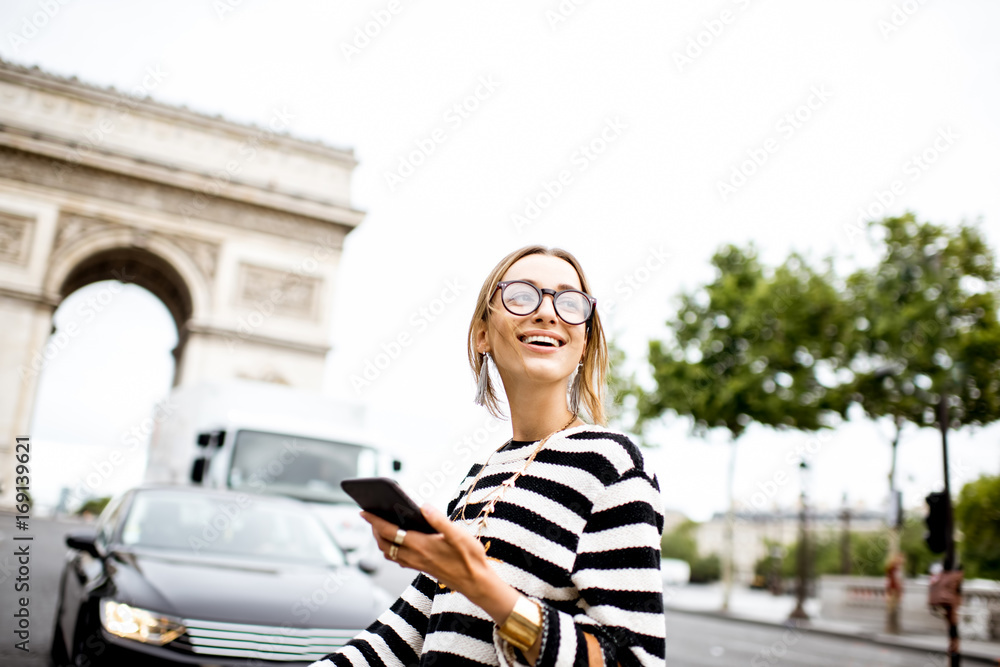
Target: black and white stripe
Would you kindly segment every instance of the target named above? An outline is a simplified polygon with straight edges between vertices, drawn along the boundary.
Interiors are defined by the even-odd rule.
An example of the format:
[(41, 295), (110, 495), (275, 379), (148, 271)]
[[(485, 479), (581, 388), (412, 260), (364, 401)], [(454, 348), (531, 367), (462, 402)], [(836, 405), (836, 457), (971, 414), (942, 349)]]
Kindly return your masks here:
[[(501, 577), (524, 594), (541, 602), (545, 613), (541, 653), (536, 667), (587, 665), (586, 631), (599, 639), (607, 665), (654, 667), (665, 664), (665, 622), (660, 571), (660, 538), (663, 526), (662, 504), (656, 475), (646, 468), (642, 453), (625, 435), (587, 424), (554, 435), (496, 507), (481, 538), (490, 542), (488, 554)], [(523, 657), (497, 636), (492, 618), (462, 595), (441, 587), (422, 573), (378, 620), (339, 651), (315, 663), (313, 667), (409, 667), (415, 665), (524, 665)], [(472, 493), (465, 517), (471, 521), (501, 483), (520, 469), (532, 449), (528, 442), (493, 453)], [(473, 533), (475, 525), (458, 521), (464, 499), (482, 466), (472, 467), (447, 509), (452, 519)]]

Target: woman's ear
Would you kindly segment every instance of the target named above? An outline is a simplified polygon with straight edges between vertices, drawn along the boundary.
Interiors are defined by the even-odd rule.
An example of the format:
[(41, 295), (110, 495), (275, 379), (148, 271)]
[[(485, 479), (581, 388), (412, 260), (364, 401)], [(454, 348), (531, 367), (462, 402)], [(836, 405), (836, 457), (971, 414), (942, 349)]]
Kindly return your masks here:
[(486, 322), (478, 324), (475, 333), (475, 343), (476, 349), (479, 354), (484, 354), (490, 351), (489, 343), (486, 328)]

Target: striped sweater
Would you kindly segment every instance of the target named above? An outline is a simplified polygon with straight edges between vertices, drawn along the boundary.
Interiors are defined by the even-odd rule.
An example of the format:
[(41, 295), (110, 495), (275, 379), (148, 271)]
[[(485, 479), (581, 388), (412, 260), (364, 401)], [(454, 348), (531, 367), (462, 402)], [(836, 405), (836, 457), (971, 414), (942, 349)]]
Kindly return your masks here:
[[(642, 453), (625, 435), (596, 426), (581, 425), (552, 436), (525, 472), (497, 505), (481, 537), (499, 575), (512, 586), (543, 605), (543, 627), (538, 667), (587, 665), (587, 647), (583, 632), (595, 635), (603, 649), (605, 666), (652, 667), (665, 664), (665, 622), (660, 569), (660, 538), (663, 526), (662, 503), (655, 474), (646, 468)], [(499, 637), (491, 617), (461, 594), (439, 587), (433, 579), (421, 573), (387, 612), (337, 652), (315, 663), (312, 667), (400, 667), (440, 665), (526, 665), (523, 655)], [(497, 488), (523, 465), (535, 443), (512, 442), (492, 455), (470, 498), (465, 517), (472, 520)], [(475, 526), (458, 520), (465, 496), (482, 466), (474, 464), (447, 509), (451, 518), (474, 534)]]

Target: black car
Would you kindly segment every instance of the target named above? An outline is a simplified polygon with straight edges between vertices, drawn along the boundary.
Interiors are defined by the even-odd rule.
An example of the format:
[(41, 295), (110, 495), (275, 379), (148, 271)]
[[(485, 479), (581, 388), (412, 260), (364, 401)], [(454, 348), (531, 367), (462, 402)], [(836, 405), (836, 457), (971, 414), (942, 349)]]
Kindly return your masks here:
[(368, 625), (392, 600), (356, 567), (349, 566), (328, 532), (304, 503), (289, 498), (183, 487), (143, 487), (129, 491), (107, 505), (94, 530), (74, 532), (65, 538), (70, 550), (61, 579), (52, 652), (55, 665), (146, 665), (169, 664), (220, 665), (307, 664), (336, 649)]

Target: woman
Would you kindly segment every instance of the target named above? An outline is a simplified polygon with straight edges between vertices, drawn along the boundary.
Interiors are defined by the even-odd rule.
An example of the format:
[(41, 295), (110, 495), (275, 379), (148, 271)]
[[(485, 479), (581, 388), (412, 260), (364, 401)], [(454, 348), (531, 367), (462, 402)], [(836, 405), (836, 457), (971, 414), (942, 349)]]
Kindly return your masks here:
[(437, 534), (409, 533), (369, 513), (363, 513), (386, 557), (421, 573), (393, 606), (348, 645), (314, 665), (536, 665), (664, 665), (665, 636), (659, 544), (662, 527), (661, 499), (655, 475), (646, 469), (641, 452), (625, 435), (583, 422), (577, 415), (581, 397), (595, 424), (604, 423), (603, 386), (608, 356), (600, 320), (578, 260), (565, 251), (532, 245), (510, 254), (496, 266), (481, 289), (469, 332), (469, 360), (480, 382), (477, 401), (499, 417), (498, 393), (490, 378), (490, 359), (495, 365), (509, 404), (513, 437), (483, 464), (472, 467), (445, 515), (427, 505), (422, 511)]

